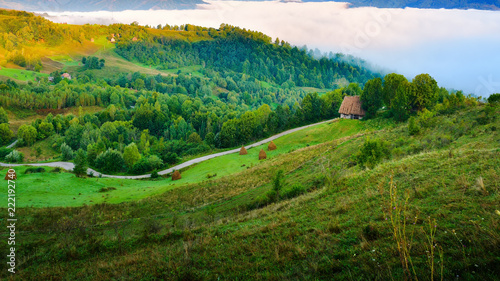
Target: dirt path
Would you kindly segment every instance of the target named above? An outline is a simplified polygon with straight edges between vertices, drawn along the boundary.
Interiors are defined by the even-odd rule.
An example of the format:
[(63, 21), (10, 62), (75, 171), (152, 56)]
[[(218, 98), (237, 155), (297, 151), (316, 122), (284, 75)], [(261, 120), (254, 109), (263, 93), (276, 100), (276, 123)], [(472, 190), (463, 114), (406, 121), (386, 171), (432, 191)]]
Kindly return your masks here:
[[(181, 169), (192, 165), (198, 163), (217, 157), (238, 152), (239, 152), (240, 148), (234, 149), (201, 157), (193, 159), (175, 166), (158, 172), (159, 175), (163, 175), (171, 173), (176, 170), (180, 170)], [(269, 142), (278, 138), (301, 130), (318, 125), (333, 121), (338, 118), (312, 124), (288, 130), (260, 141), (247, 146), (246, 147), (247, 149), (261, 145)], [(74, 169), (74, 164), (70, 162), (51, 162), (49, 163), (18, 164), (0, 163), (0, 166), (8, 167), (25, 166), (36, 166), (55, 167), (59, 167), (70, 171)], [(127, 179), (138, 179), (147, 178), (151, 176), (151, 174), (140, 175), (134, 176), (122, 176), (110, 175), (102, 174), (90, 168), (87, 169), (87, 174), (91, 173), (95, 176), (99, 176), (112, 178)]]

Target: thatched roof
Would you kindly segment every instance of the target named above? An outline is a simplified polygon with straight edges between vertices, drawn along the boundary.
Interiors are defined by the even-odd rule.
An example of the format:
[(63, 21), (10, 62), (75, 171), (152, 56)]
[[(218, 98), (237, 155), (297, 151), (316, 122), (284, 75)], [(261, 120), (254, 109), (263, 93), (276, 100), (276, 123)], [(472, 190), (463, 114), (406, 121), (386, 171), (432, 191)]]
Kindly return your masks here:
[(262, 160), (267, 158), (267, 156), (264, 150), (262, 148), (261, 151), (259, 153), (259, 160)]
[(268, 146), (268, 150), (270, 151), (278, 149), (277, 148), (277, 146), (273, 143), (275, 142), (271, 141)]
[(339, 112), (340, 114), (351, 115), (351, 114), (356, 115), (365, 116), (366, 112), (362, 108), (362, 104), (359, 96), (345, 96), (343, 101), (340, 107)]
[(243, 145), (240, 150), (239, 155), (247, 155), (248, 153), (245, 147)]
[(172, 179), (173, 181), (181, 179), (181, 175), (179, 171), (177, 169), (172, 175)]

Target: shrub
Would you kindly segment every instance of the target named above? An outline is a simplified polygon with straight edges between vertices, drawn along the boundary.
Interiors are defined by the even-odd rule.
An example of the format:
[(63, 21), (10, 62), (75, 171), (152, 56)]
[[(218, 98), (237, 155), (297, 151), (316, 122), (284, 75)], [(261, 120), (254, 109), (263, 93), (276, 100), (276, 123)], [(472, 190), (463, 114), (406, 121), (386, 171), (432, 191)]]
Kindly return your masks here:
[(10, 130), (9, 126), (7, 123), (3, 123), (1, 124), (0, 125), (0, 144), (5, 144), (9, 143), (14, 136), (14, 134), (12, 130)]
[(108, 150), (98, 155), (95, 161), (95, 164), (98, 169), (100, 169), (104, 172), (115, 172), (122, 171), (125, 165), (125, 163), (122, 155), (119, 151), (111, 149), (108, 149)]
[(279, 201), (280, 197), (281, 199), (280, 193), (283, 186), (283, 178), (284, 172), (283, 170), (279, 170), (273, 179), (273, 186), (272, 190), (267, 193), (267, 196), (270, 202), (274, 202)]
[(435, 126), (437, 121), (434, 117), (434, 113), (424, 108), (423, 110), (418, 113), (418, 121), (421, 126), (426, 128)]
[(288, 199), (296, 197), (301, 195), (307, 192), (307, 190), (303, 185), (299, 184), (295, 184), (291, 189), (286, 191), (283, 193), (283, 197)]
[(159, 168), (163, 165), (163, 161), (156, 155), (152, 155), (146, 158), (144, 157), (134, 164), (130, 170), (131, 173), (138, 174), (146, 173), (148, 172)]
[(6, 156), (5, 155), (5, 160), (8, 162), (17, 163), (22, 162), (24, 159), (24, 154), (16, 150), (13, 150), (13, 151)]
[(408, 124), (408, 129), (409, 135), (415, 135), (419, 133), (420, 131), (420, 124), (419, 124), (417, 119), (416, 118), (412, 116), (413, 117), (410, 117)]
[(56, 167), (52, 169), (51, 172), (54, 173), (59, 173), (63, 171), (63, 169), (59, 167)]
[(390, 154), (389, 145), (384, 141), (379, 139), (375, 140), (370, 140), (368, 137), (356, 156), (356, 160), (361, 167), (367, 167), (372, 168), (376, 166), (383, 158), (389, 158)]
[(68, 161), (72, 159), (73, 159), (73, 150), (65, 143), (63, 143), (60, 148), (62, 156), (62, 160), (64, 161)]
[(158, 170), (154, 170), (151, 174), (151, 178), (155, 179), (160, 177), (157, 171)]
[(87, 165), (86, 152), (82, 149), (80, 148), (77, 152), (74, 162), (75, 166), (73, 170), (73, 171), (77, 177), (81, 177), (85, 175), (87, 170)]
[(38, 173), (42, 173), (46, 172), (45, 168), (41, 167), (29, 167), (31, 168), (27, 168), (24, 173), (27, 174)]
[(141, 159), (141, 156), (139, 152), (136, 144), (132, 142), (132, 143), (125, 147), (123, 156), (126, 164), (129, 168), (133, 166), (135, 163)]
[(150, 170), (152, 169), (156, 169), (160, 168), (163, 164), (163, 161), (156, 155), (152, 155), (147, 158), (147, 159), (151, 168)]
[(500, 104), (500, 93), (494, 93), (496, 94), (491, 94), (488, 98), (488, 100), (487, 98), (488, 103), (493, 104)]
[(195, 132), (194, 132), (190, 134), (187, 141), (189, 143), (193, 143), (198, 144), (202, 143), (202, 140), (200, 136)]
[(0, 159), (5, 159), (5, 157), (13, 151), (13, 149), (4, 147), (1, 147), (0, 150)]
[(116, 188), (114, 187), (103, 187), (99, 189), (98, 192), (102, 193), (114, 190), (116, 190)]
[(25, 125), (20, 126), (18, 130), (18, 137), (20, 145), (25, 144), (29, 146), (30, 146), (34, 144), (36, 140), (37, 136), (37, 130), (33, 126), (25, 124)]
[(171, 152), (164, 154), (162, 158), (164, 162), (171, 165), (177, 163), (179, 161), (179, 157), (178, 156), (175, 152)]

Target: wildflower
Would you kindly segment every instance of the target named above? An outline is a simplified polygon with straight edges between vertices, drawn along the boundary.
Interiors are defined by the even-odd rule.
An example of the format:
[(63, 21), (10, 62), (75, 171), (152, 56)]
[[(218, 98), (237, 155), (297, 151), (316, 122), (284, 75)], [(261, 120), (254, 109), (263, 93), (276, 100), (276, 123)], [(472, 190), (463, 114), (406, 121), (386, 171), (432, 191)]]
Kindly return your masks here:
[(500, 211), (499, 210), (495, 210), (495, 213), (500, 216)]

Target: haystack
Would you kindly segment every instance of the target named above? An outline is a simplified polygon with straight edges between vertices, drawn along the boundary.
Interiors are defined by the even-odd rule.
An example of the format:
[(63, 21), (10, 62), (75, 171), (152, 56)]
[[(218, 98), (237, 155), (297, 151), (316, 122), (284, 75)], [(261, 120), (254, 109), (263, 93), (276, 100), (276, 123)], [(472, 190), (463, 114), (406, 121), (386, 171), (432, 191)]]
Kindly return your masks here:
[(173, 181), (181, 179), (181, 174), (177, 169), (172, 175), (172, 179)]
[(276, 150), (277, 148), (277, 146), (273, 143), (275, 142), (271, 141), (268, 146), (268, 151)]
[(259, 153), (259, 160), (262, 160), (267, 158), (267, 156), (264, 150), (262, 148), (261, 151)]
[(243, 145), (240, 150), (239, 155), (247, 155), (248, 153), (245, 147)]

